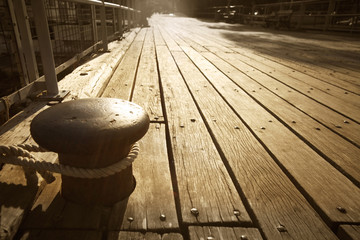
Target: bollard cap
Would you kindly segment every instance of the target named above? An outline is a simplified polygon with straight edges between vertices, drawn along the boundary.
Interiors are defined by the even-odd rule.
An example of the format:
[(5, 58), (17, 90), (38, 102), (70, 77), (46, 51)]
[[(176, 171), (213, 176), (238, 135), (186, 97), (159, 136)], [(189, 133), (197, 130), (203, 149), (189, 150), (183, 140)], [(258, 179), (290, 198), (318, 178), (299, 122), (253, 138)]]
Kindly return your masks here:
[(88, 155), (114, 153), (131, 145), (143, 137), (148, 130), (150, 121), (147, 113), (139, 106), (133, 103), (123, 100), (112, 98), (90, 98), (88, 99), (81, 99), (58, 104), (43, 111), (34, 118), (30, 126), (31, 134), (35, 141), (41, 146), (51, 151), (67, 154), (77, 154)]

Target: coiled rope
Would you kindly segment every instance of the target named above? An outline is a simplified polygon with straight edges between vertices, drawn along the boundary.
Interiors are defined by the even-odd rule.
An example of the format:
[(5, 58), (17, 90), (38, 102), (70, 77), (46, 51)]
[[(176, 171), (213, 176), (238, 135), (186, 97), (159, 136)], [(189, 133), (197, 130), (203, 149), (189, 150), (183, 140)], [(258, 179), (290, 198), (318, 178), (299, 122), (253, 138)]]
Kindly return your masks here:
[(139, 147), (138, 143), (135, 143), (127, 156), (119, 161), (113, 164), (106, 167), (94, 169), (83, 168), (73, 167), (72, 166), (36, 160), (35, 156), (34, 156), (29, 152), (46, 152), (48, 151), (36, 145), (24, 144), (17, 145), (11, 146), (0, 146), (0, 162), (9, 164), (18, 165), (27, 168), (33, 169), (40, 173), (48, 183), (53, 180), (53, 176), (49, 172), (59, 173), (63, 175), (68, 176), (79, 178), (91, 178), (93, 179), (106, 177), (114, 174), (120, 172), (126, 168), (131, 165), (138, 155), (139, 151)]

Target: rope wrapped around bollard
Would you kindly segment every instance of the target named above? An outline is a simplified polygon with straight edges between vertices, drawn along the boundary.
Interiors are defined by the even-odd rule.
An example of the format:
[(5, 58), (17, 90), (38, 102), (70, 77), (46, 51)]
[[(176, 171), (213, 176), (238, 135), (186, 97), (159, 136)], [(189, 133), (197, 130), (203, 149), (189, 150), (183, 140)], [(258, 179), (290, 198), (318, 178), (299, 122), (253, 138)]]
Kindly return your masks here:
[[(30, 126), (31, 136), (40, 147), (29, 145), (22, 145), (7, 147), (0, 147), (0, 162), (22, 165), (26, 169), (35, 168), (48, 182), (48, 171), (61, 174), (61, 196), (68, 200), (82, 204), (97, 204), (109, 206), (126, 198), (135, 190), (136, 181), (132, 173), (132, 163), (138, 155), (139, 147), (137, 143), (145, 134), (149, 128), (150, 120), (148, 115), (143, 108), (133, 103), (124, 100), (112, 98), (87, 98), (64, 102), (48, 108), (42, 111), (32, 119)], [(47, 161), (37, 161), (30, 151), (45, 151), (41, 148), (58, 154), (59, 164), (54, 164)]]
[(85, 168), (79, 168), (66, 165), (37, 160), (30, 152), (48, 152), (45, 149), (35, 145), (25, 144), (16, 145), (12, 146), (0, 146), (0, 162), (8, 164), (18, 165), (24, 167), (30, 168), (35, 170), (43, 176), (45, 180), (49, 179), (46, 172), (51, 172), (58, 173), (62, 175), (79, 178), (101, 178), (113, 175), (120, 172), (126, 168), (131, 165), (138, 155), (139, 151), (139, 144), (135, 143), (132, 147), (128, 155), (124, 158), (114, 164), (106, 167), (93, 169)]

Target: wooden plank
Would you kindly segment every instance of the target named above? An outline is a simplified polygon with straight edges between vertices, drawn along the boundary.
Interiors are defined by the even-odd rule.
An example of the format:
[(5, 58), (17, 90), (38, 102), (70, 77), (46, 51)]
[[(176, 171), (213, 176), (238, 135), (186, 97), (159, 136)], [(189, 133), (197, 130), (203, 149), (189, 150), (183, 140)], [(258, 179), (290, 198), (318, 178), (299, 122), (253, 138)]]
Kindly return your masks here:
[[(346, 117), (350, 118), (360, 124), (360, 110), (357, 106), (356, 102), (357, 95), (344, 91), (343, 94), (346, 95), (350, 95), (348, 100), (353, 104), (347, 104), (347, 101), (338, 98), (331, 95), (327, 93), (329, 92), (316, 91), (313, 87), (311, 91), (311, 86), (304, 86), (299, 82), (293, 79), (292, 77), (282, 73), (273, 68), (267, 66), (244, 55), (228, 53), (211, 46), (207, 47), (210, 51), (222, 56), (224, 53), (231, 56), (231, 58), (240, 60), (241, 62), (245, 63), (264, 74), (270, 76), (273, 80), (278, 82), (279, 87), (287, 87), (291, 91), (298, 92), (314, 100), (331, 109), (333, 109)], [(314, 92), (315, 94), (311, 93)]]
[[(170, 27), (165, 27), (167, 28), (163, 28), (163, 32), (164, 30), (172, 40), (173, 38), (174, 43), (179, 45), (180, 46), (191, 46), (181, 38), (180, 38), (176, 32), (175, 30)], [(181, 49), (176, 48), (176, 50), (181, 51)], [(170, 48), (168, 48), (172, 51), (174, 51)]]
[[(236, 43), (237, 46), (241, 46), (247, 49), (253, 49), (257, 53), (262, 55), (266, 55), (267, 57), (276, 56), (283, 59), (287, 62), (292, 62), (297, 64), (301, 68), (297, 68), (298, 70), (302, 69), (303, 72), (315, 72), (320, 75), (325, 79), (329, 77), (333, 78), (350, 83), (360, 85), (359, 79), (348, 74), (339, 72), (331, 68), (326, 67), (326, 65), (320, 64), (317, 62), (327, 55), (331, 57), (335, 57), (338, 55), (334, 52), (328, 53), (321, 52), (322, 54), (321, 58), (314, 59), (316, 58), (312, 55), (306, 56), (302, 55), (301, 53), (308, 50), (308, 44), (304, 43), (302, 49), (295, 49), (291, 47), (287, 47), (284, 39), (276, 41), (265, 37), (261, 37), (262, 40), (266, 39), (266, 41), (255, 41), (251, 37), (247, 36)], [(354, 46), (347, 48), (346, 43), (349, 41), (346, 39), (342, 39), (338, 41), (342, 43), (341, 49), (348, 52), (353, 51), (347, 49), (354, 49)], [(322, 41), (318, 44), (324, 45), (328, 45)], [(342, 67), (344, 67), (344, 62), (342, 62)], [(318, 64), (314, 64), (315, 61)]]
[(236, 240), (240, 239), (255, 240), (259, 240), (263, 239), (259, 231), (255, 228), (223, 227), (211, 227), (205, 226), (207, 227), (197, 226), (189, 226), (189, 230), (190, 240), (206, 239), (227, 240)]
[(131, 99), (132, 90), (134, 86), (135, 79), (137, 71), (137, 67), (139, 63), (139, 59), (142, 51), (144, 38), (146, 33), (146, 29), (142, 29), (139, 34), (142, 34), (135, 39), (133, 44), (129, 48), (124, 57), (116, 69), (111, 78), (102, 95), (102, 97), (109, 97), (127, 99)]
[[(225, 60), (243, 73), (245, 73), (247, 78), (249, 77), (262, 85), (261, 87), (269, 90), (276, 95), (290, 103), (300, 110), (322, 123), (327, 127), (340, 134), (354, 143), (359, 146), (360, 142), (359, 125), (355, 122), (327, 108), (321, 104), (307, 97), (276, 81), (272, 78), (261, 72), (244, 62), (238, 60), (237, 57), (232, 54), (220, 54), (221, 58)], [(256, 91), (257, 88), (251, 90), (251, 92)]]
[[(214, 88), (210, 87), (206, 79), (186, 55), (183, 53), (174, 52), (173, 55), (206, 121), (210, 128), (210, 130), (230, 166), (233, 173), (259, 224), (267, 239), (280, 239), (285, 234), (277, 229), (281, 225), (286, 227), (286, 233), (294, 238), (305, 239), (309, 239), (316, 236), (316, 239), (331, 238), (332, 234), (328, 228), (316, 214), (306, 200), (287, 177), (251, 132), (216, 91)], [(309, 222), (313, 223), (310, 225), (306, 224)], [(228, 94), (234, 94), (233, 91)]]
[(53, 183), (46, 185), (44, 189), (28, 213), (22, 224), (22, 230), (37, 229), (100, 229), (103, 208), (99, 206), (85, 206), (72, 203), (61, 197), (60, 194), (61, 180), (60, 175), (57, 175), (57, 179)]
[(170, 50), (171, 51), (182, 51), (180, 47), (178, 45), (173, 39), (168, 32), (163, 29), (160, 25), (157, 25), (159, 29), (162, 36), (162, 37), (166, 43), (166, 44)]
[[(26, 211), (29, 207), (29, 202), (34, 200), (39, 188), (36, 175), (30, 175), (23, 172), (21, 167), (8, 165), (4, 165), (0, 173), (0, 219), (0, 239), (11, 239), (13, 238), (20, 223)], [(16, 229), (14, 232), (14, 227)], [(9, 173), (5, 174), (2, 173)]]
[[(360, 107), (359, 100), (360, 102), (360, 96), (357, 95), (323, 81), (319, 81), (319, 80), (313, 77), (295, 70), (283, 65), (254, 54), (246, 50), (242, 49), (238, 52), (242, 53), (239, 55), (245, 55), (255, 61), (251, 61), (258, 66), (264, 72), (271, 76), (278, 79), (282, 82), (287, 83), (291, 83), (291, 87), (293, 82), (296, 82), (296, 89), (306, 95), (311, 95), (311, 97), (316, 98), (323, 95), (326, 96), (330, 95), (336, 98), (342, 99), (344, 101), (357, 107)], [(264, 65), (268, 66), (265, 68), (261, 67)], [(286, 82), (284, 76), (287, 76)], [(260, 65), (257, 63), (261, 63)]]
[(166, 45), (161, 35), (159, 28), (155, 25), (154, 24), (153, 29), (154, 38), (156, 46), (162, 46)]
[[(113, 230), (128, 230), (143, 231), (166, 230), (166, 231), (173, 230), (179, 231), (179, 225), (177, 217), (174, 196), (174, 192), (172, 186), (167, 154), (165, 132), (165, 126), (162, 124), (155, 123), (150, 125), (149, 131), (140, 142), (140, 154), (133, 164), (133, 171), (137, 184), (135, 189), (129, 198), (127, 202), (124, 220), (122, 220), (121, 211), (123, 211), (123, 206), (114, 206), (111, 211), (108, 229)], [(164, 218), (160, 217), (164, 214)], [(131, 217), (131, 221), (127, 220)]]
[[(189, 49), (183, 48), (190, 58), (232, 107), (266, 146), (275, 157), (280, 165), (290, 176), (300, 188), (305, 195), (320, 211), (324, 218), (330, 226), (343, 222), (355, 223), (360, 221), (360, 207), (357, 203), (360, 198), (360, 190), (348, 179), (327, 162), (289, 130), (286, 126), (279, 122), (259, 104), (251, 98), (240, 88), (198, 53)], [(343, 211), (337, 209), (347, 209)]]
[[(281, 64), (301, 73), (311, 76), (323, 82), (325, 82), (334, 86), (340, 87), (346, 91), (352, 92), (360, 95), (360, 86), (340, 79), (336, 77), (331, 73), (324, 73), (324, 71), (316, 71), (312, 69), (305, 66), (299, 62), (288, 58), (288, 53), (287, 55), (280, 52), (276, 53), (276, 56), (271, 55), (264, 53), (257, 52), (253, 50), (250, 50), (255, 54), (272, 61)], [(230, 48), (236, 52), (242, 53), (242, 48), (237, 48)], [(325, 89), (328, 91), (330, 90)]]
[[(227, 61), (248, 75), (244, 75), (242, 72), (234, 70), (234, 67), (230, 67), (224, 63), (217, 57), (210, 53), (204, 52), (203, 54), (217, 66), (221, 66), (221, 71), (225, 73), (236, 82), (245, 90), (278, 116), (279, 116), (289, 125), (314, 146), (329, 158), (336, 165), (340, 167), (354, 181), (359, 185), (360, 175), (360, 171), (358, 163), (359, 149), (353, 145), (330, 131), (326, 128), (321, 127), (322, 131), (313, 131), (320, 126), (318, 123), (310, 118), (306, 115), (295, 110), (292, 106), (288, 105), (276, 96), (270, 93), (256, 82), (263, 83), (265, 78), (267, 79), (270, 77), (258, 73), (256, 69), (251, 69), (245, 64), (239, 61), (235, 58), (228, 58)], [(360, 128), (355, 122), (350, 126), (344, 122), (343, 117), (320, 105), (307, 100), (308, 104), (304, 104), (307, 108), (313, 109), (313, 111), (324, 116), (320, 119), (326, 121), (328, 127), (331, 127), (347, 137), (358, 146), (360, 145)], [(197, 39), (197, 35), (194, 35), (193, 39)], [(280, 109), (277, 105), (282, 104)], [(253, 82), (250, 77), (253, 77)], [(293, 121), (297, 122), (294, 125)]]
[[(249, 51), (249, 48), (254, 47), (249, 44), (241, 48), (237, 46), (241, 45), (245, 45), (243, 40), (249, 37), (248, 35), (241, 38), (242, 41), (233, 42), (218, 36), (220, 35), (218, 33), (213, 31), (210, 33), (206, 28), (205, 32), (203, 28), (197, 32), (192, 31), (192, 39), (194, 38), (200, 41), (200, 38), (205, 45), (213, 46), (209, 41), (218, 42), (217, 47), (222, 46), (229, 48), (229, 50), (223, 50), (226, 51), (232, 50), (235, 51), (243, 50)], [(312, 69), (307, 68), (307, 71), (305, 70), (304, 71), (307, 75), (312, 77), (315, 75), (324, 75), (321, 80), (324, 82), (329, 82), (329, 83), (334, 85), (334, 81), (341, 86), (345, 87), (344, 91), (352, 89), (356, 89), (360, 90), (356, 85), (349, 84), (332, 76), (333, 73), (327, 74), (326, 76), (323, 74), (324, 70), (320, 71), (312, 71), (311, 75), (307, 72)], [(261, 57), (266, 59), (271, 58), (272, 60), (277, 59), (275, 62), (281, 61), (284, 66), (288, 65), (290, 61), (285, 61), (281, 59), (273, 57), (274, 55), (281, 56), (285, 59), (289, 59), (289, 54), (285, 55), (284, 56), (283, 51), (272, 52), (267, 49), (269, 48), (262, 48), (260, 52), (256, 47), (252, 52), (257, 55)], [(193, 23), (192, 22), (191, 27), (185, 25), (191, 25), (185, 22), (183, 26), (175, 25), (178, 27), (171, 27), (173, 32), (177, 31), (177, 33), (182, 35), (186, 32), (191, 31), (191, 29), (196, 29), (201, 26), (195, 26), (199, 24)], [(301, 66), (299, 69), (299, 63), (293, 68), (297, 71), (301, 70), (305, 67)], [(231, 34), (236, 36), (240, 33), (232, 31)], [(260, 54), (265, 51), (270, 53), (270, 55)], [(192, 47), (199, 51), (196, 46), (192, 43)], [(343, 96), (344, 97), (348, 97), (348, 94)], [(224, 33), (229, 35), (229, 32)], [(274, 45), (278, 42), (273, 42)], [(201, 33), (202, 37), (198, 34)], [(174, 25), (173, 21), (171, 25)], [(332, 81), (330, 82), (329, 77)], [(204, 38), (203, 36), (207, 36)]]
[(244, 62), (251, 62), (254, 67), (272, 77), (298, 91), (305, 95), (310, 97), (318, 101), (330, 106), (332, 105), (327, 104), (330, 102), (339, 101), (339, 104), (344, 103), (350, 104), (356, 107), (355, 109), (360, 107), (360, 96), (339, 88), (331, 85), (324, 82), (317, 81), (317, 79), (307, 75), (291, 69), (278, 63), (272, 61), (268, 61), (264, 58), (251, 53), (250, 51), (242, 50), (241, 54), (237, 54), (238, 58)]
[[(193, 19), (176, 19), (170, 24), (177, 26), (173, 29), (180, 29), (183, 31), (191, 32), (196, 37), (200, 37), (209, 40), (217, 41), (221, 45), (230, 48), (236, 46), (241, 46), (247, 49), (253, 49), (257, 54), (269, 57), (274, 56), (279, 56), (289, 61), (295, 61), (300, 65), (302, 69), (307, 68), (305, 72), (310, 69), (315, 72), (321, 74), (326, 79), (333, 76), (337, 78), (345, 80), (349, 82), (360, 84), (359, 78), (350, 76), (349, 73), (341, 73), (334, 70), (322, 67), (318, 64), (313, 64), (327, 56), (336, 59), (333, 63), (339, 62), (338, 58), (339, 54), (335, 51), (328, 52), (320, 51), (319, 57), (315, 60), (313, 54), (306, 57), (301, 53), (309, 50), (314, 43), (319, 46), (326, 46), (347, 54), (356, 53), (358, 47), (357, 40), (338, 36), (338, 41), (328, 41), (327, 35), (317, 35), (316, 37), (319, 41), (312, 39), (313, 34), (309, 35), (307, 32), (303, 35), (298, 33), (284, 34), (279, 35), (260, 31), (236, 31), (223, 30), (225, 27), (218, 24), (201, 22), (201, 25)], [(341, 63), (342, 68), (351, 61), (357, 70), (359, 62), (354, 60), (357, 58), (356, 54), (352, 54), (352, 58), (345, 58)], [(301, 47), (294, 48), (292, 44), (289, 48), (287, 43), (292, 43), (295, 41), (301, 42)], [(308, 38), (313, 42), (303, 41)], [(314, 51), (316, 52), (320, 49), (317, 47)], [(202, 27), (201, 31), (197, 28)]]
[[(324, 155), (344, 172), (355, 182), (360, 186), (360, 167), (358, 163), (360, 158), (360, 149), (329, 129), (323, 126), (303, 112), (292, 106), (272, 92), (260, 85), (257, 81), (263, 83), (262, 78), (255, 76), (255, 81), (215, 55), (211, 53), (202, 53), (209, 61), (216, 66), (239, 86), (262, 105), (275, 116), (282, 120), (290, 129), (311, 144), (311, 146)], [(354, 123), (348, 131), (355, 135), (360, 137), (360, 126)], [(343, 123), (341, 126), (347, 127), (347, 124)], [(322, 109), (318, 107), (318, 111), (321, 113)], [(254, 74), (254, 71), (250, 71), (250, 75)], [(360, 139), (356, 139), (357, 143), (360, 143)], [(321, 130), (316, 130), (317, 127)], [(236, 63), (229, 61), (236, 65)], [(310, 102), (308, 104), (314, 104)]]
[[(127, 48), (137, 34), (133, 32), (128, 35), (126, 42), (114, 42), (109, 44), (109, 48), (112, 52), (102, 54), (86, 64), (79, 67), (71, 74), (65, 77), (59, 84), (59, 89), (71, 89), (71, 93), (67, 97), (65, 101), (73, 99), (95, 96), (101, 91), (102, 87), (108, 80), (111, 74), (111, 68), (116, 66), (122, 57), (123, 48)], [(0, 213), (0, 217), (2, 226), (6, 231), (2, 232), (2, 237), (7, 238), (14, 236), (26, 212), (32, 205), (37, 195), (42, 191), (45, 184), (41, 184), (35, 189), (33, 183), (26, 185), (27, 181), (22, 168), (9, 165), (4, 165), (1, 170), (0, 173), (2, 179), (0, 183), (5, 183), (0, 190), (0, 196), (13, 196), (7, 199), (14, 203), (12, 204), (1, 198), (0, 203), (1, 208)], [(46, 108), (46, 102), (35, 102), (14, 117), (0, 128), (0, 144), (5, 145), (28, 143), (34, 143), (30, 135), (30, 124), (33, 118), (38, 113)], [(48, 153), (35, 156), (43, 156), (48, 161), (52, 162), (57, 159), (57, 155), (53, 153)], [(22, 191), (18, 191), (18, 186), (25, 186)], [(87, 87), (91, 85), (91, 90)], [(87, 75), (81, 74), (86, 72)]]
[(135, 85), (135, 90), (133, 94), (132, 101), (139, 104), (146, 110), (149, 115), (151, 121), (156, 121), (160, 122), (164, 121), (164, 118), (161, 105), (161, 100), (159, 82), (156, 59), (154, 58), (155, 54), (155, 49), (153, 37), (153, 32), (150, 28), (147, 32), (144, 43), (143, 49), (138, 67)]
[(151, 233), (149, 232), (144, 234), (139, 232), (128, 232), (122, 231), (120, 232), (109, 232), (109, 234), (107, 240), (124, 240), (122, 239), (131, 240), (183, 240), (183, 238), (181, 234), (177, 233), (167, 233), (162, 235), (157, 233)]
[[(274, 34), (271, 32), (262, 32), (249, 34), (246, 32), (242, 33), (244, 34), (231, 32), (224, 30), (217, 31), (217, 37), (221, 34), (226, 34), (233, 39), (242, 34), (242, 41), (236, 45), (246, 45), (247, 48), (253, 48), (262, 51), (264, 49), (269, 50), (276, 54), (280, 51), (284, 53), (288, 53), (292, 57), (296, 56), (297, 60), (301, 62), (305, 62), (312, 66), (316, 67), (321, 66), (322, 71), (333, 72), (339, 72), (343, 73), (343, 77), (348, 77), (352, 74), (355, 78), (359, 76), (358, 66), (359, 62), (357, 54), (358, 46), (356, 38), (348, 38), (341, 36), (331, 36), (331, 40), (328, 39), (328, 35), (324, 34), (308, 34), (296, 33), (294, 32), (290, 34)], [(208, 36), (215, 31), (203, 32), (204, 37), (206, 32)], [(228, 42), (231, 44), (229, 40), (225, 40), (223, 39), (218, 42)], [(313, 65), (315, 61), (317, 64)]]
[[(165, 129), (164, 126), (152, 124), (149, 131), (146, 136), (140, 143), (142, 148), (139, 158), (134, 164), (133, 175), (138, 179), (136, 189), (126, 203), (120, 203), (112, 208), (108, 227), (113, 230), (132, 230), (179, 229), (179, 224), (177, 218), (169, 167), (166, 149)], [(136, 83), (134, 90), (134, 101), (145, 108), (151, 115), (151, 119), (157, 120), (163, 120), (162, 114), (159, 85), (156, 63), (154, 58), (155, 52), (151, 31), (146, 34), (143, 51), (141, 55)], [(121, 98), (129, 101), (131, 88), (127, 88), (126, 91), (109, 92), (107, 87), (103, 96)], [(125, 70), (136, 71), (134, 57)], [(125, 79), (116, 77), (112, 79), (114, 87)], [(161, 213), (165, 215), (166, 220), (160, 220)], [(149, 104), (149, 99), (153, 99), (155, 104)], [(126, 221), (130, 216), (134, 220)], [(144, 88), (149, 90), (144, 95)], [(136, 52), (136, 56), (141, 53)], [(122, 66), (123, 62), (119, 65)]]
[[(165, 46), (156, 46), (157, 59), (159, 64), (160, 76), (163, 90), (169, 130), (169, 134), (172, 151), (172, 161), (174, 162), (177, 179), (177, 183), (182, 219), (186, 223), (209, 223), (238, 222), (249, 225), (251, 221), (230, 178), (218, 152), (214, 145), (203, 121), (192, 99), (169, 51)], [(200, 214), (192, 214), (190, 210), (195, 207)], [(234, 209), (240, 212), (239, 216), (234, 216)]]
[(339, 239), (346, 240), (355, 240), (360, 239), (360, 226), (358, 225), (340, 225), (337, 235), (338, 235)]
[(20, 240), (25, 240), (46, 240), (50, 239), (55, 240), (76, 240), (80, 239), (93, 240), (101, 240), (102, 238), (102, 233), (99, 231), (89, 231), (91, 230), (86, 231), (70, 230), (30, 230), (32, 231), (27, 231), (21, 234)]

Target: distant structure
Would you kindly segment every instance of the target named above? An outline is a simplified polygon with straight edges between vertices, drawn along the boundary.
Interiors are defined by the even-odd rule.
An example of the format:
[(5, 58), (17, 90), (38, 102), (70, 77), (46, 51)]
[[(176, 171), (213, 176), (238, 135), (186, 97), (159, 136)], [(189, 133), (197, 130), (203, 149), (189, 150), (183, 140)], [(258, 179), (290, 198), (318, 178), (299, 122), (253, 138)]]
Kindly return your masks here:
[(249, 1), (241, 0), (212, 0), (210, 1), (198, 0), (194, 14), (196, 17), (212, 18), (216, 21), (222, 21), (254, 25), (261, 25), (265, 27), (303, 29), (313, 29), (327, 31), (340, 31), (356, 33), (360, 33), (360, 0), (253, 0)]

